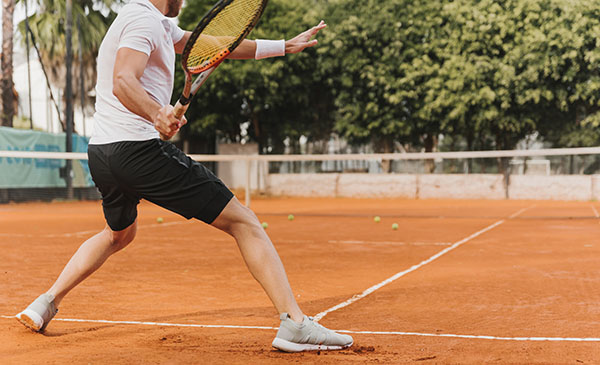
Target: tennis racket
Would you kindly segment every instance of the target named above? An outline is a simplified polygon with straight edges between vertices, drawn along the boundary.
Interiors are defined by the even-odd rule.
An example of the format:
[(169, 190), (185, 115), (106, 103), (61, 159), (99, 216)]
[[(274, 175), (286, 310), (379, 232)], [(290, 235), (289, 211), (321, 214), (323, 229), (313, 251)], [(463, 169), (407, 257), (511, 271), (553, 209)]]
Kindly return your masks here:
[[(182, 66), (185, 73), (185, 83), (183, 91), (174, 108), (174, 115), (179, 119), (186, 111), (194, 95), (214, 70), (242, 41), (255, 26), (267, 4), (267, 0), (219, 0), (200, 21), (188, 39), (182, 53)], [(165, 140), (169, 138), (161, 134), (161, 138)], [(198, 76), (193, 80), (194, 75)]]

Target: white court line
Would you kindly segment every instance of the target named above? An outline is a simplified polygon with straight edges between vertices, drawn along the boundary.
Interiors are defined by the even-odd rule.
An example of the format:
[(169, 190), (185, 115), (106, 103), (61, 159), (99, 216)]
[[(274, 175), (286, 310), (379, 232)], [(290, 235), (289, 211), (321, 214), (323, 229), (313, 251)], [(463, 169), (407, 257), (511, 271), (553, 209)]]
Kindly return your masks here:
[[(149, 322), (131, 321), (111, 321), (103, 319), (87, 319), (65, 318), (54, 318), (53, 321), (66, 322), (94, 323), (117, 324), (134, 324), (144, 326), (155, 326), (178, 327), (210, 328), (235, 328), (248, 329), (271, 330), (277, 330), (277, 327), (253, 326), (238, 326), (222, 324), (200, 324), (178, 323)], [(0, 316), (0, 318), (12, 319), (17, 318), (14, 316)]]
[(453, 243), (445, 242), (412, 242), (390, 241), (373, 241), (351, 240), (329, 240), (328, 243), (351, 244), (370, 244), (393, 245), (398, 245), (421, 246), (449, 246)]
[(600, 338), (590, 337), (579, 338), (573, 337), (501, 337), (497, 336), (475, 335), (442, 334), (421, 333), (415, 332), (378, 331), (360, 331), (336, 330), (336, 332), (344, 333), (359, 334), (391, 335), (413, 336), (432, 337), (442, 337), (453, 338), (474, 339), (496, 340), (509, 341), (540, 341), (571, 342), (600, 342)]
[(591, 207), (594, 213), (596, 218), (600, 218), (600, 214), (599, 213), (593, 204), (592, 203)]
[(524, 212), (537, 206), (537, 205), (534, 204), (526, 208), (524, 208), (509, 216), (508, 219), (512, 219), (516, 217)]
[[(341, 330), (334, 330), (339, 333), (362, 334), (387, 335), (435, 337), (470, 339), (497, 340), (508, 341), (543, 341), (566, 342), (600, 342), (600, 338), (594, 338), (586, 337), (582, 338), (568, 337), (503, 337), (497, 336), (475, 335), (443, 334), (439, 334), (412, 332), (390, 331), (363, 331)], [(89, 323), (114, 324), (154, 326), (171, 327), (206, 328), (220, 328), (243, 329), (274, 330), (278, 330), (278, 327), (258, 326), (218, 325), (190, 324), (165, 323), (159, 322), (135, 321), (92, 320), (77, 319), (54, 318), (54, 321), (70, 322)], [(0, 315), (0, 318), (13, 319), (16, 317)]]
[[(0, 237), (15, 237), (38, 238), (46, 238), (69, 237), (73, 237), (78, 236), (98, 233), (102, 231), (102, 229), (94, 229), (96, 230), (91, 230), (75, 232), (71, 233), (51, 234), (38, 234), (0, 233)], [(179, 222), (157, 223), (153, 224), (143, 225), (139, 225), (137, 229), (152, 228), (157, 227), (177, 225), (190, 223), (190, 221), (181, 221)]]
[[(227, 325), (215, 325), (193, 324), (162, 323), (160, 322), (134, 321), (124, 321), (102, 320), (80, 319), (54, 318), (53, 321), (71, 322), (90, 323), (115, 324), (145, 325), (150, 326), (186, 327), (201, 328), (224, 328), (247, 329), (261, 329), (276, 330), (279, 329), (274, 327), (258, 326), (249, 326)], [(11, 319), (15, 319), (15, 316), (10, 316), (0, 315), (0, 318)]]
[[(491, 230), (504, 223), (506, 219), (502, 219), (467, 237), (457, 242), (418, 264), (406, 270), (402, 271), (383, 281), (367, 289), (361, 293), (355, 295), (349, 299), (326, 310), (315, 315), (314, 318), (317, 322), (327, 315), (327, 314), (350, 305), (355, 302), (365, 297), (379, 289), (408, 274), (430, 263), (440, 257), (482, 234)], [(514, 218), (520, 214), (535, 206), (530, 206), (530, 207), (522, 209), (508, 217), (508, 219)]]
[[(376, 241), (354, 240), (328, 240), (327, 243), (336, 244), (353, 244), (376, 245), (417, 246), (449, 246), (453, 243), (447, 242), (413, 242), (391, 241)], [(68, 237), (72, 237), (101, 232), (98, 230), (90, 230), (71, 233), (55, 234), (48, 234), (38, 235), (34, 234), (4, 233), (0, 233), (0, 237), (25, 238), (47, 238)], [(276, 243), (297, 244), (313, 244), (321, 241), (309, 240), (304, 240), (298, 239), (294, 240), (278, 239)], [(183, 224), (189, 222), (171, 222), (169, 223), (155, 224), (138, 227), (141, 228), (176, 225)], [(225, 242), (230, 242), (232, 238), (214, 238), (210, 241)], [(167, 237), (163, 239), (171, 241), (180, 239), (183, 240), (189, 240), (189, 238)], [(161, 237), (155, 237), (155, 239), (161, 239)]]
[[(327, 243), (336, 244), (354, 244), (377, 245), (395, 245), (404, 246), (402, 245), (411, 246), (449, 246), (453, 243), (445, 242), (414, 242), (392, 241), (379, 241), (357, 240), (328, 240)], [(313, 240), (308, 240), (296, 239), (292, 240), (284, 239), (278, 239), (274, 242), (279, 243), (292, 243), (301, 244), (305, 243), (309, 244), (316, 243), (320, 243), (323, 241)]]

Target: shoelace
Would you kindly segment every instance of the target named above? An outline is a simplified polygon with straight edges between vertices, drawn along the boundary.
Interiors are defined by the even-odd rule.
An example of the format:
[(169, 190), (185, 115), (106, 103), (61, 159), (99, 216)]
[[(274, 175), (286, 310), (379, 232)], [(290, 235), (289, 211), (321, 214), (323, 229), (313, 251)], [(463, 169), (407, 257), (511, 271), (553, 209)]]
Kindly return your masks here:
[(311, 322), (319, 328), (325, 330), (326, 332), (328, 331), (332, 331), (328, 329), (321, 325), (317, 322), (314, 319), (314, 317), (310, 317), (310, 316), (308, 317)]
[(326, 328), (318, 323), (319, 322), (314, 321), (314, 318), (309, 316), (309, 320), (311, 321), (318, 331), (317, 336), (318, 338), (322, 335), (326, 336), (319, 343), (323, 343), (327, 341), (334, 333), (333, 331)]

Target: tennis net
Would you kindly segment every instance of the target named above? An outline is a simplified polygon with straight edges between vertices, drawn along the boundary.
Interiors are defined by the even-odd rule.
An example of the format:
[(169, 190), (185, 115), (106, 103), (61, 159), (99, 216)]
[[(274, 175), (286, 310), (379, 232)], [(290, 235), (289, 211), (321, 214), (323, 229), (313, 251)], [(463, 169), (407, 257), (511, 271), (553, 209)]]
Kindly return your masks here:
[[(249, 205), (251, 195), (325, 197), (375, 197), (477, 199), (532, 199), (591, 200), (600, 198), (600, 171), (600, 147), (582, 148), (527, 150), (373, 154), (289, 155), (190, 155), (197, 161), (214, 163), (217, 175)], [(0, 151), (0, 203), (15, 201), (78, 199), (100, 199), (99, 194), (93, 184), (87, 163), (87, 153)], [(67, 183), (69, 175), (71, 183)]]
[(42, 152), (20, 151), (0, 151), (0, 203), (28, 201), (46, 201), (79, 199), (77, 200), (99, 199), (100, 195), (94, 185), (89, 170), (86, 153)]

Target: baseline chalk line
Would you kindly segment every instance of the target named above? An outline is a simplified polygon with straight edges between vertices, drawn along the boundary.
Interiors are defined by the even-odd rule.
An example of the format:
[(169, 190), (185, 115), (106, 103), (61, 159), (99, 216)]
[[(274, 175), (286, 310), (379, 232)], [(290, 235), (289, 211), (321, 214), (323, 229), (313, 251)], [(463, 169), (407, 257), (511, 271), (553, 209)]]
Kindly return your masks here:
[(414, 332), (383, 331), (359, 331), (337, 330), (335, 331), (340, 333), (363, 334), (386, 335), (418, 336), (425, 337), (442, 337), (451, 338), (474, 339), (492, 340), (511, 341), (543, 341), (566, 342), (600, 342), (600, 338), (590, 337), (577, 338), (575, 337), (508, 337), (498, 336), (476, 335), (443, 334), (422, 333)]
[[(124, 321), (104, 320), (82, 319), (54, 318), (53, 321), (71, 322), (90, 323), (113, 324), (143, 325), (148, 326), (156, 326), (179, 327), (206, 328), (223, 328), (246, 329), (255, 329), (275, 330), (279, 329), (275, 327), (257, 326), (224, 325), (187, 324), (168, 323), (141, 321)], [(0, 315), (0, 318), (11, 319), (15, 319), (15, 316), (10, 316)]]
[[(386, 335), (413, 336), (470, 339), (492, 340), (511, 341), (541, 341), (564, 342), (600, 342), (600, 338), (586, 337), (581, 338), (571, 337), (510, 337), (498, 336), (446, 334), (393, 331), (371, 331), (349, 330), (334, 330), (340, 333), (359, 334)], [(191, 328), (211, 328), (244, 329), (271, 330), (278, 330), (278, 327), (260, 326), (217, 325), (191, 324), (163, 323), (159, 322), (135, 321), (122, 321), (81, 319), (54, 318), (54, 321), (70, 322), (127, 325), (134, 325)], [(15, 319), (15, 316), (10, 316), (0, 315), (0, 318), (9, 319)]]

